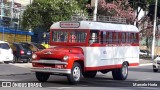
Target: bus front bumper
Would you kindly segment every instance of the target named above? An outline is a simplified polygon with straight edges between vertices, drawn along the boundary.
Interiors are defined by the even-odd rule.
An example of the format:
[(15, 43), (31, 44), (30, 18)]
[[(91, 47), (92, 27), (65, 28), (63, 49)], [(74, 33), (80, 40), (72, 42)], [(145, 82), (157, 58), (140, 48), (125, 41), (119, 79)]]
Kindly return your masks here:
[(43, 67), (45, 68), (41, 67), (34, 67), (30, 69), (32, 70), (30, 71), (35, 72), (42, 72), (46, 73), (59, 74), (71, 74), (71, 69), (65, 69), (51, 68), (47, 68)]

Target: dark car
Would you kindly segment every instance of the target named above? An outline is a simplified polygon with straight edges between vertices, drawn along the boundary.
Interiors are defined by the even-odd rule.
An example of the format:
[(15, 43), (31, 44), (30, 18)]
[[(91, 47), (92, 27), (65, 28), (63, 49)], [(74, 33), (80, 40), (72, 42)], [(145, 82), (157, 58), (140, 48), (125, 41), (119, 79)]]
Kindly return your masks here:
[(10, 45), (13, 51), (14, 58), (13, 62), (30, 62), (31, 60), (32, 55), (32, 51), (26, 44), (20, 43), (11, 43)]
[(45, 49), (47, 49), (42, 45), (37, 43), (31, 42), (20, 42), (27, 45), (32, 51), (33, 52), (39, 51)]

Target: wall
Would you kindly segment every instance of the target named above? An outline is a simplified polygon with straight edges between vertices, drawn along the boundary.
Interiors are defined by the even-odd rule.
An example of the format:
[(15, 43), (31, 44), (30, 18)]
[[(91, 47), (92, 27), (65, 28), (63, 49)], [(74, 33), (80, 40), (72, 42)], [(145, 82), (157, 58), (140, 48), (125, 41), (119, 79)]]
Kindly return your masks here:
[[(13, 34), (5, 33), (4, 35), (4, 41), (11, 42), (27, 42), (25, 41), (30, 42), (31, 42), (31, 36), (30, 35), (26, 35), (16, 34), (17, 35)], [(2, 40), (3, 38), (3, 36), (1, 32), (0, 34), (0, 40)]]

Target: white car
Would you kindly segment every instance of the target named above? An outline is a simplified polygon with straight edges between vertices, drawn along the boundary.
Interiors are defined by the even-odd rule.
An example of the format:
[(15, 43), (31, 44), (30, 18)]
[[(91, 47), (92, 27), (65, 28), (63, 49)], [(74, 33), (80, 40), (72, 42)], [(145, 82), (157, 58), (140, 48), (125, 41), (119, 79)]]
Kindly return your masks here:
[(0, 62), (8, 63), (13, 61), (13, 52), (11, 48), (10, 47), (8, 42), (0, 41)]
[(158, 72), (158, 69), (160, 69), (160, 56), (159, 56), (155, 58), (153, 62), (153, 70), (154, 72)]

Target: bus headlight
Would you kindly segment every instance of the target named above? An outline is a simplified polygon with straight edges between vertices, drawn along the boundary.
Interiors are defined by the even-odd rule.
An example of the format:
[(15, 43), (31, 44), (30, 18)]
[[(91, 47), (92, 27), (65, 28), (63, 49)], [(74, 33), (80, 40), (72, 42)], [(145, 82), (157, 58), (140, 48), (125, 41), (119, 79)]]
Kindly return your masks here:
[(36, 53), (35, 55), (34, 53), (32, 56), (32, 59), (36, 59), (37, 57)]
[(63, 58), (63, 60), (67, 61), (69, 58), (69, 56), (65, 55)]

